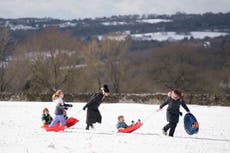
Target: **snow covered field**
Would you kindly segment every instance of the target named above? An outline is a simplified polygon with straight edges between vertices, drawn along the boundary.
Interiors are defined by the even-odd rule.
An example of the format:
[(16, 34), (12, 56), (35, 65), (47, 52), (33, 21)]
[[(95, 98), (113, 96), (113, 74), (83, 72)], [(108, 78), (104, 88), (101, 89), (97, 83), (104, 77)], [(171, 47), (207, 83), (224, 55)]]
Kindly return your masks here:
[[(129, 104), (102, 104), (100, 107), (101, 113), (103, 117), (102, 124), (96, 124), (94, 130), (88, 131), (84, 130), (85, 126), (85, 118), (86, 112), (82, 110), (84, 103), (73, 103), (74, 107), (68, 110), (68, 117), (74, 116), (80, 120), (75, 126), (59, 133), (51, 132), (46, 132), (40, 128), (41, 124), (41, 120), (40, 120), (42, 109), (47, 106), (53, 117), (54, 105), (50, 102), (0, 102), (0, 153), (144, 153), (151, 153), (155, 152), (160, 153), (166, 153), (170, 152), (181, 153), (230, 153), (230, 107), (205, 106), (189, 105), (190, 110), (197, 118), (200, 124), (200, 130), (198, 134), (190, 136), (186, 134), (183, 128), (183, 123), (181, 118), (176, 130), (174, 138), (169, 137), (162, 135), (161, 130), (166, 123), (165, 114), (166, 107), (162, 112), (155, 112), (159, 105)], [(117, 121), (117, 116), (121, 114), (124, 115), (127, 123), (129, 124), (132, 120), (142, 119), (144, 125), (132, 134), (122, 134), (116, 133), (115, 125)], [(181, 110), (185, 115), (185, 112), (182, 107)]]
[(136, 34), (132, 34), (131, 36), (134, 40), (147, 41), (155, 40), (159, 41), (174, 40), (181, 40), (186, 38), (191, 39), (192, 36), (195, 39), (204, 39), (206, 37), (214, 38), (216, 37), (223, 36), (227, 35), (227, 33), (221, 32), (215, 32), (197, 31), (193, 31), (187, 34), (182, 34), (184, 33), (179, 34), (175, 32), (158, 32), (148, 33)]

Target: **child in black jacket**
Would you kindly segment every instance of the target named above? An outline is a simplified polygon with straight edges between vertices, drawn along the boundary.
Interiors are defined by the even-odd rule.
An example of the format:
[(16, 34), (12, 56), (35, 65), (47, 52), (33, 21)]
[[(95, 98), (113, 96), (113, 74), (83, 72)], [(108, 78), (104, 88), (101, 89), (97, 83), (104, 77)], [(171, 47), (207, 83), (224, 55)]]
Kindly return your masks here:
[(164, 134), (167, 135), (167, 131), (169, 130), (169, 136), (173, 137), (175, 130), (176, 127), (178, 122), (179, 122), (179, 115), (183, 115), (182, 114), (180, 111), (180, 105), (189, 113), (191, 112), (185, 103), (183, 99), (182, 93), (181, 92), (177, 90), (173, 90), (168, 94), (169, 98), (163, 103), (162, 103), (157, 111), (160, 111), (164, 106), (168, 105), (166, 116), (169, 123), (162, 128)]

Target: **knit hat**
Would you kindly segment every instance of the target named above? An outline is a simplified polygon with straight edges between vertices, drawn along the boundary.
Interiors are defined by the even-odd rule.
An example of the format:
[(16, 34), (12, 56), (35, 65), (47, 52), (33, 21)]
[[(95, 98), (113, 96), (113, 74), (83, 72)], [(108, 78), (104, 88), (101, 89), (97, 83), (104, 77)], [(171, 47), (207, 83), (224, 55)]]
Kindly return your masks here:
[(104, 86), (103, 84), (103, 89), (105, 93), (109, 93), (110, 92), (108, 87), (109, 86), (105, 84)]

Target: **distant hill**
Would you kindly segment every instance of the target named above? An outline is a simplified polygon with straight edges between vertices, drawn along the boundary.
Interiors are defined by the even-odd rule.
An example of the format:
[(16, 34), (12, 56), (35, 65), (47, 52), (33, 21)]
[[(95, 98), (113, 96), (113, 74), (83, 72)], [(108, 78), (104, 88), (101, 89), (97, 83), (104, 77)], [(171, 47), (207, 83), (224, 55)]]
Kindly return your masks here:
[(85, 40), (96, 38), (100, 39), (103, 35), (111, 33), (120, 33), (124, 36), (130, 36), (132, 39), (140, 41), (147, 41), (154, 40), (159, 41), (172, 40), (170, 41), (178, 40), (186, 38), (188, 39), (193, 38), (202, 39), (205, 37), (214, 37), (226, 35), (230, 33), (230, 13), (220, 13), (216, 14), (212, 13), (198, 14), (190, 14), (178, 13), (173, 15), (156, 15), (152, 14), (146, 15), (125, 15), (97, 18), (92, 18), (69, 20), (62, 20), (50, 18), (28, 18), (10, 19), (6, 19), (0, 18), (0, 27), (7, 27), (11, 29), (13, 35), (17, 40), (21, 40), (25, 39), (27, 35), (29, 35), (34, 32), (44, 29), (44, 28), (55, 27), (62, 29), (62, 30), (71, 32), (72, 34)]
[[(213, 95), (230, 93), (230, 19), (230, 13), (224, 13), (188, 14), (178, 13), (173, 15), (128, 15), (97, 18), (93, 18), (70, 20), (63, 20), (48, 18), (30, 18), (8, 19), (0, 19), (0, 86), (0, 90), (4, 96), (6, 92), (13, 93), (21, 93), (30, 95), (35, 95), (39, 93), (52, 93), (57, 89), (61, 89), (70, 93), (78, 93), (91, 92), (100, 87), (103, 82), (108, 82), (112, 92), (117, 93), (147, 93), (167, 91), (173, 89), (181, 89), (187, 92), (194, 93), (213, 93)], [(212, 97), (214, 102), (220, 98)], [(207, 99), (205, 96), (200, 99)]]

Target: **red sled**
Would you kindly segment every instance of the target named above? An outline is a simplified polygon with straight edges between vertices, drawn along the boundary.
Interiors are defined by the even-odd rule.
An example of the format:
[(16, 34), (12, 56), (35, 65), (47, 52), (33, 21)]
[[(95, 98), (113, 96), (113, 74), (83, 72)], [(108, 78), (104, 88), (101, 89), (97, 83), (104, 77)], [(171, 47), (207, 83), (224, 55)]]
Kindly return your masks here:
[(47, 132), (52, 132), (50, 131), (57, 132), (64, 131), (65, 129), (70, 127), (76, 124), (79, 120), (75, 118), (71, 117), (66, 120), (66, 125), (65, 126), (61, 126), (60, 123), (58, 123), (52, 127), (49, 127), (49, 125), (43, 125), (41, 128), (45, 129)]
[(60, 124), (56, 124), (55, 126), (51, 127), (48, 126), (50, 125), (44, 125), (40, 128), (44, 128), (47, 132), (56, 132), (65, 131), (63, 130), (67, 128), (67, 126), (60, 126)]
[(66, 122), (66, 126), (69, 127), (73, 126), (74, 125), (78, 122), (79, 122), (79, 120), (75, 118), (71, 117), (67, 119)]
[(118, 130), (118, 133), (131, 133), (139, 128), (144, 124), (142, 123), (136, 123), (136, 124), (127, 128), (122, 129)]

